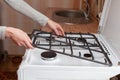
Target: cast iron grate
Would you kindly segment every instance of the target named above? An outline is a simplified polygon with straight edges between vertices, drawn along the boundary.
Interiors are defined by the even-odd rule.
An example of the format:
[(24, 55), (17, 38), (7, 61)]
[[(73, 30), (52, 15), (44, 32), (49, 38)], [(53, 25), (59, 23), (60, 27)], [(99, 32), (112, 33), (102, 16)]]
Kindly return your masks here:
[[(111, 55), (107, 53), (109, 52), (107, 51), (105, 51), (103, 47), (101, 45), (97, 38), (94, 34), (86, 33), (65, 33), (65, 36), (59, 36), (57, 37), (53, 34), (49, 32), (46, 32), (38, 30), (34, 30), (31, 36), (32, 36), (33, 44), (36, 47), (41, 49), (53, 51), (57, 53), (72, 57), (85, 60), (94, 62), (95, 63), (104, 64), (102, 65), (112, 66), (112, 63), (109, 58), (108, 55)], [(104, 55), (104, 62), (99, 60), (96, 60), (94, 54), (95, 53)], [(80, 50), (84, 50), (89, 51), (89, 54), (83, 54), (87, 56), (87, 57), (83, 56), (81, 56), (82, 54)], [(74, 54), (75, 50), (78, 50), (76, 49), (80, 49), (78, 53), (80, 55), (76, 55)], [(66, 50), (68, 50), (71, 52), (66, 52)], [(86, 58), (89, 57), (90, 56), (92, 58)], [(55, 49), (56, 48), (58, 49)]]

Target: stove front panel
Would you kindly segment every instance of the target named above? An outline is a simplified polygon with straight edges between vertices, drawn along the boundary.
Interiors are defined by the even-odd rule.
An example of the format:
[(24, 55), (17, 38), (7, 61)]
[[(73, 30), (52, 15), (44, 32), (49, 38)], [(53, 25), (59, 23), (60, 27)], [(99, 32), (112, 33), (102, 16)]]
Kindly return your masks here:
[(25, 66), (25, 65), (20, 69), (18, 71), (19, 74), (17, 75), (22, 75), (18, 77), (18, 80), (110, 80), (110, 78), (120, 73), (120, 68), (118, 67), (89, 67), (85, 66), (87, 67), (83, 66), (85, 67), (79, 66), (81, 67), (71, 66), (44, 66), (46, 65), (42, 66), (27, 66), (29, 65)]

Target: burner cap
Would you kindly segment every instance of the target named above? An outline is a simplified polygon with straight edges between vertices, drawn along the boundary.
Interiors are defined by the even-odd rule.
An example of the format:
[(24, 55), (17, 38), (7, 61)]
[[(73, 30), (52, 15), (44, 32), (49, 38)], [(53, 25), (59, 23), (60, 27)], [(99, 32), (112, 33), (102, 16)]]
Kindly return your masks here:
[(57, 54), (53, 51), (48, 51), (41, 53), (41, 58), (44, 60), (51, 61), (49, 60), (54, 60), (56, 58)]
[(77, 40), (80, 42), (85, 43), (87, 42), (85, 38), (78, 38)]
[(91, 54), (87, 53), (86, 54), (85, 52), (84, 57), (89, 58), (93, 57), (92, 56)]

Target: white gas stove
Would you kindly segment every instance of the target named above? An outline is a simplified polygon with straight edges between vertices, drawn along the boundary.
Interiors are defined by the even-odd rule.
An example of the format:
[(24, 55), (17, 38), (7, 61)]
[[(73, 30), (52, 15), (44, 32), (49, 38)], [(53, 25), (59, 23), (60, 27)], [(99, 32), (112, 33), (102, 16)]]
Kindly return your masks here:
[[(55, 36), (54, 34), (47, 32), (40, 31), (38, 30), (34, 30), (31, 37), (33, 42), (33, 44), (35, 47), (35, 49), (32, 49), (26, 50), (26, 52), (24, 56), (21, 64), (18, 70), (18, 80), (109, 80), (111, 76), (112, 77), (118, 74), (120, 74), (119, 59), (119, 51), (116, 55), (116, 53), (119, 48), (117, 40), (116, 42), (113, 36), (115, 36), (117, 32), (115, 31), (111, 32), (113, 33), (108, 34), (109, 30), (106, 29), (113, 29), (113, 24), (111, 25), (108, 24), (108, 22), (113, 23), (115, 22), (113, 20), (112, 22), (108, 20), (107, 19), (105, 24), (102, 20), (101, 22), (103, 26), (104, 23), (105, 25), (106, 30), (103, 31), (103, 33), (101, 29), (101, 34), (81, 33), (66, 33), (65, 36)], [(106, 7), (111, 4), (111, 0), (106, 0), (106, 4), (104, 13), (113, 12)], [(116, 2), (111, 5), (115, 5), (120, 1), (115, 0)], [(119, 29), (119, 26), (115, 25), (118, 27), (115, 27)], [(120, 38), (118, 37), (117, 37), (119, 41)], [(104, 19), (105, 21), (105, 17), (104, 15)], [(112, 10), (114, 9), (112, 8), (111, 8)], [(111, 36), (112, 34), (112, 38)], [(116, 46), (117, 44), (117, 48)]]
[[(25, 56), (23, 57), (23, 61), (20, 67), (21, 76), (24, 76), (25, 79), (20, 78), (22, 79), (19, 80), (69, 80), (82, 80), (80, 79), (89, 80), (87, 79), (96, 80), (102, 80), (106, 77), (103, 76), (109, 77), (108, 76), (110, 77), (116, 74), (116, 71), (114, 73), (114, 70), (116, 70), (117, 70), (118, 61), (117, 57), (113, 54), (109, 48), (107, 48), (107, 43), (102, 40), (102, 36), (88, 33), (66, 33), (66, 36), (62, 37), (57, 37), (54, 35), (53, 34), (37, 30), (34, 30), (32, 34), (33, 45), (36, 47), (35, 49), (27, 50)], [(114, 66), (115, 68), (113, 71), (112, 74), (110, 73), (109, 69), (114, 68), (110, 66)], [(119, 73), (120, 70), (118, 70), (117, 73)], [(98, 77), (96, 76), (102, 76), (100, 77), (96, 78)], [(87, 77), (84, 76), (87, 75)]]

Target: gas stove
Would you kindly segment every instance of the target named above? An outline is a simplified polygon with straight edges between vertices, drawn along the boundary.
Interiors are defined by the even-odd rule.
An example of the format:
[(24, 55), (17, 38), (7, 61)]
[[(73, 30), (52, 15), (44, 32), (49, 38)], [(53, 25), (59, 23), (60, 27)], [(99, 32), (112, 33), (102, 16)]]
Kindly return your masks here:
[(31, 53), (34, 53), (31, 56), (32, 58), (30, 62), (30, 64), (48, 65), (64, 65), (69, 66), (67, 65), (89, 66), (108, 66), (112, 66), (112, 63), (109, 57), (110, 55), (106, 47), (98, 41), (97, 37), (93, 34), (87, 33), (65, 33), (65, 36), (57, 36), (49, 32), (45, 32), (37, 30), (34, 30), (32, 34), (32, 36), (33, 46), (37, 48), (33, 50), (31, 50)]
[[(23, 60), (19, 68), (18, 73), (19, 80), (109, 80), (105, 78), (109, 78), (117, 73), (119, 73), (118, 61), (117, 59), (108, 47), (106, 42), (103, 41), (105, 40), (101, 38), (103, 37), (97, 34), (85, 33), (65, 33), (65, 36), (57, 36), (49, 32), (46, 32), (38, 30), (34, 30), (32, 33), (31, 37), (33, 44), (33, 46), (36, 48), (27, 50), (23, 58)], [(95, 79), (95, 77), (98, 77), (101, 76), (100, 79)], [(112, 75), (111, 72), (109, 71), (113, 71)], [(87, 76), (87, 77), (84, 76), (88, 75)], [(34, 73), (32, 74), (29, 73)], [(59, 76), (62, 75), (61, 77)]]
[[(117, 34), (120, 34), (120, 26), (119, 28), (120, 22), (120, 14), (119, 16), (120, 10), (116, 9), (120, 6), (120, 0), (105, 0), (105, 6), (104, 6), (101, 18), (99, 25), (100, 26), (98, 31), (99, 32), (95, 34), (89, 33), (65, 33), (65, 36), (57, 36), (49, 32), (40, 31), (38, 30), (34, 30), (31, 37), (33, 43), (34, 49), (27, 49), (24, 55), (21, 63), (18, 70), (18, 80), (113, 80), (109, 78), (119, 74), (120, 74), (120, 36)], [(119, 80), (119, 79), (120, 78), (116, 79)]]

